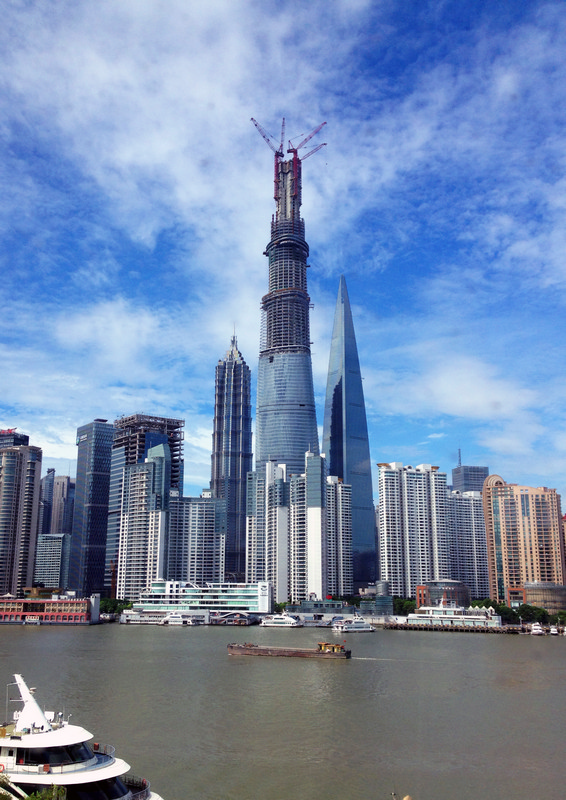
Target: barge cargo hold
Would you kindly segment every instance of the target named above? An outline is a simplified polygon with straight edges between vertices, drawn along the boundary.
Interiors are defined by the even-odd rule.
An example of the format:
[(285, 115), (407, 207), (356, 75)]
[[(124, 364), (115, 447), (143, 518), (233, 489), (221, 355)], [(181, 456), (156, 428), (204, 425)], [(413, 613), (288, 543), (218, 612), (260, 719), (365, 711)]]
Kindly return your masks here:
[(339, 644), (323, 642), (319, 642), (316, 648), (295, 648), (287, 647), (267, 646), (248, 643), (241, 644), (233, 643), (227, 645), (228, 655), (263, 656), (295, 657), (304, 658), (341, 659), (347, 659), (351, 658), (351, 650), (345, 649), (343, 645)]

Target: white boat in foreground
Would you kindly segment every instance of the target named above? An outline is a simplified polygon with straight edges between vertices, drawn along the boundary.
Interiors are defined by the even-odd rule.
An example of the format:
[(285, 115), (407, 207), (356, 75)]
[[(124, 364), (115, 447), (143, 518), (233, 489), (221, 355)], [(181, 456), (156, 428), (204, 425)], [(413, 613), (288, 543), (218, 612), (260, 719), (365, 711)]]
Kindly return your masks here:
[(14, 677), (21, 697), (14, 702), (23, 702), (23, 708), (15, 712), (13, 722), (6, 721), (0, 728), (0, 791), (18, 800), (54, 785), (65, 789), (65, 800), (163, 800), (160, 796), (151, 791), (149, 783), (144, 779), (128, 774), (129, 764), (114, 756), (114, 747), (97, 743), (87, 744), (93, 737), (88, 731), (65, 720), (62, 712), (42, 711), (22, 676), (16, 673)]
[(335, 620), (332, 624), (332, 631), (343, 633), (362, 632), (374, 632), (374, 628), (360, 615), (357, 614), (352, 617)]
[(303, 623), (299, 616), (290, 614), (284, 613), (267, 615), (263, 617), (260, 623), (260, 627), (283, 627), (287, 628), (292, 627), (303, 627)]

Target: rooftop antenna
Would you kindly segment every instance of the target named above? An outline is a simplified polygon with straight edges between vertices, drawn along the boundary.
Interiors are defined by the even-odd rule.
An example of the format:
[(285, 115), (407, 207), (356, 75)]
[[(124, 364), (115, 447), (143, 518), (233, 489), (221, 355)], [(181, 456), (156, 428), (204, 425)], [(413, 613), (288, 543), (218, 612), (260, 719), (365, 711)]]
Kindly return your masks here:
[(461, 462), (461, 448), (459, 448), (458, 451), (458, 467), (461, 467), (462, 463)]

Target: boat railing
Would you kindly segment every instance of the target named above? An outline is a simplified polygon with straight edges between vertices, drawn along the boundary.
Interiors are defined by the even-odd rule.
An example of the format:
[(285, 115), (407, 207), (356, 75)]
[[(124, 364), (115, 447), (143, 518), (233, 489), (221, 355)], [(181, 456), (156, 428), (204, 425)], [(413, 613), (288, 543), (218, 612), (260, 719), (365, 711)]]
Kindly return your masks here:
[(82, 761), (66, 761), (55, 764), (43, 763), (36, 764), (26, 763), (16, 763), (10, 768), (10, 772), (22, 774), (44, 773), (45, 774), (61, 774), (95, 768), (105, 765), (114, 760), (115, 747), (108, 745), (95, 743), (93, 746), (93, 754), (92, 758)]
[(132, 794), (132, 800), (145, 800), (150, 797), (150, 783), (146, 779), (128, 773), (124, 778), (124, 782)]

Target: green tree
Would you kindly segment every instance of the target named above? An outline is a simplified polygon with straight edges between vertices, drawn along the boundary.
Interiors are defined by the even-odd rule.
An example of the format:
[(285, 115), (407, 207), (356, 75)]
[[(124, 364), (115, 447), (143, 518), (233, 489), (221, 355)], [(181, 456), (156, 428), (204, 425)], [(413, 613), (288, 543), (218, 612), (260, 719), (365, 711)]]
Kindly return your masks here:
[(416, 608), (416, 602), (415, 600), (394, 596), (393, 599), (394, 614), (398, 616), (406, 616), (410, 613), (414, 612)]
[(121, 600), (110, 598), (101, 598), (100, 603), (100, 612), (106, 614), (121, 614), (124, 609), (133, 607), (133, 603), (128, 600)]

